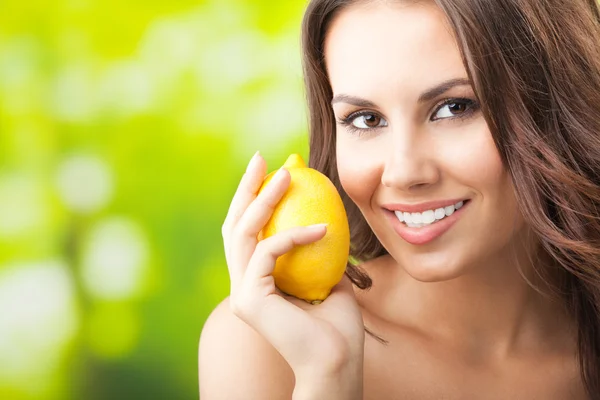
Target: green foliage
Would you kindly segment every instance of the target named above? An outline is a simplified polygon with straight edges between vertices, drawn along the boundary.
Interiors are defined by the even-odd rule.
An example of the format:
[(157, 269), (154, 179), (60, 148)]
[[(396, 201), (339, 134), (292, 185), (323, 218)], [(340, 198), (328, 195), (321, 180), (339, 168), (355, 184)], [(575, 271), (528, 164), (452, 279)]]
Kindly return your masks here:
[(306, 128), (299, 45), (300, 23), (305, 1), (166, 1), (58, 0), (52, 2), (7, 0), (0, 2), (0, 398), (15, 400), (45, 399), (197, 399), (197, 345), (202, 326), (212, 309), (228, 294), (229, 283), (219, 230), (238, 182), (252, 153), (259, 149), (274, 170), (292, 151), (307, 156)]

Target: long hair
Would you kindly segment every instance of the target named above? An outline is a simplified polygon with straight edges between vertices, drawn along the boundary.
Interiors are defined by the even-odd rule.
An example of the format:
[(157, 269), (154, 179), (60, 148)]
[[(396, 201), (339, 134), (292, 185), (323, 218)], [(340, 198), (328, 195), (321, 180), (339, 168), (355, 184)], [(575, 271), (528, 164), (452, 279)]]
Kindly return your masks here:
[[(535, 265), (541, 277), (553, 268), (561, 272), (562, 278), (550, 282), (576, 320), (578, 328), (577, 351), (582, 379), (590, 398), (600, 399), (600, 14), (596, 0), (434, 0), (447, 18), (459, 46), (463, 62), (502, 161), (512, 178), (520, 211), (540, 241), (542, 251), (549, 257), (549, 265)], [(324, 59), (324, 41), (331, 21), (339, 12), (358, 0), (311, 0), (303, 21), (303, 62), (309, 114), (310, 144), (310, 166), (326, 174), (340, 191), (347, 211), (351, 229), (351, 248), (347, 274), (356, 286), (364, 290), (371, 286), (371, 280), (358, 263), (387, 253), (370, 228), (358, 208), (342, 189), (336, 166), (335, 137), (335, 120), (330, 102), (332, 94)]]

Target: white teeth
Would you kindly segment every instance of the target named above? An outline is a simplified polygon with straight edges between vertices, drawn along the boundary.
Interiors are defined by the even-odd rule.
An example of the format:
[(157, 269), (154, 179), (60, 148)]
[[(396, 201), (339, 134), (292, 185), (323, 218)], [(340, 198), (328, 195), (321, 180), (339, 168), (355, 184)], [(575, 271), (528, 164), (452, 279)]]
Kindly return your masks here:
[(430, 210), (429, 210), (422, 213), (422, 222), (426, 224), (430, 224), (434, 222), (436, 220), (435, 218), (434, 211)]
[(411, 213), (399, 211), (394, 212), (399, 221), (404, 223), (409, 227), (414, 228), (418, 228), (429, 225), (453, 214), (457, 210), (464, 206), (464, 201), (458, 201), (456, 204), (433, 210), (428, 210), (421, 213)]
[(400, 222), (404, 222), (404, 219), (403, 212), (399, 211), (395, 211), (395, 215), (396, 215)]
[(419, 224), (423, 222), (422, 219), (422, 214), (420, 213), (411, 213), (411, 222), (414, 224)]
[(439, 220), (445, 217), (445, 213), (444, 208), (437, 208), (434, 213), (436, 221), (437, 220)]

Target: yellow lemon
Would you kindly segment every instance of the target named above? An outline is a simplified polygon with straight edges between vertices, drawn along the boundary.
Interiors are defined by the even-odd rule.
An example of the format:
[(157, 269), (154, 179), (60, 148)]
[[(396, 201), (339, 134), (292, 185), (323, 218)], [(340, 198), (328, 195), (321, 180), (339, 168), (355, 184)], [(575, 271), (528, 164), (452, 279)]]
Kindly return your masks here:
[[(335, 186), (325, 175), (307, 166), (299, 155), (291, 154), (283, 166), (291, 174), (291, 184), (275, 208), (272, 216), (259, 235), (259, 241), (284, 230), (294, 227), (323, 223), (327, 223), (327, 231), (324, 237), (316, 242), (306, 245), (298, 246), (289, 252), (278, 258), (273, 274), (276, 286), (283, 292), (315, 304), (322, 302), (330, 293), (331, 289), (342, 279), (349, 256), (350, 237), (348, 221), (342, 200)], [(274, 175), (274, 171), (266, 177), (260, 191), (264, 188)]]

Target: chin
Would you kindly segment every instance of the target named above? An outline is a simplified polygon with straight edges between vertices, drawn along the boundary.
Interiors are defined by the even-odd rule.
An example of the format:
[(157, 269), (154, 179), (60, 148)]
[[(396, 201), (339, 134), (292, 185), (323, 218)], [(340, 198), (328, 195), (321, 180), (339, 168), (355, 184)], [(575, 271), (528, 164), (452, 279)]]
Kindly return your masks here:
[(454, 257), (454, 261), (447, 261), (452, 258), (447, 256), (440, 257), (434, 259), (427, 260), (428, 257), (400, 257), (395, 259), (399, 261), (399, 266), (409, 275), (417, 281), (430, 283), (447, 281), (452, 280), (468, 273), (469, 268), (463, 263), (459, 261)]
[(459, 270), (451, 270), (447, 268), (443, 267), (435, 268), (437, 267), (429, 268), (418, 267), (416, 268), (405, 268), (405, 272), (409, 275), (414, 279), (421, 282), (428, 283), (448, 281), (452, 280), (459, 277), (465, 273)]

